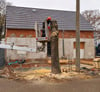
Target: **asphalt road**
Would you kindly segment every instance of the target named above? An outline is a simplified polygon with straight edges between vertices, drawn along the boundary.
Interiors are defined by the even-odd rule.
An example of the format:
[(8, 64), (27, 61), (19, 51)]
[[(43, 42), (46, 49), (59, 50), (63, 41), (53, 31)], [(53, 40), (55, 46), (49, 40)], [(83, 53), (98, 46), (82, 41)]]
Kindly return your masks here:
[(9, 80), (1, 78), (0, 79), (0, 92), (100, 92), (100, 78), (87, 80), (78, 80), (66, 81), (62, 83), (49, 83), (51, 84), (47, 83), (37, 82), (35, 81), (34, 83), (34, 81), (30, 83), (28, 83), (24, 81), (19, 81)]

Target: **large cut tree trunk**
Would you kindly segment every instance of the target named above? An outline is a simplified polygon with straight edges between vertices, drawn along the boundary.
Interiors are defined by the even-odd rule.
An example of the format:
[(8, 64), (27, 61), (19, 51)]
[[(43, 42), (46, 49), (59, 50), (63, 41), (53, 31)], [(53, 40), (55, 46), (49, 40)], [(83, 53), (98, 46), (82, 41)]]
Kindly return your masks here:
[(51, 57), (52, 65), (51, 69), (52, 67), (51, 72), (55, 74), (61, 73), (60, 65), (59, 62), (59, 58), (58, 45), (58, 34), (59, 30), (58, 32), (58, 26), (56, 21), (54, 19), (51, 23), (51, 32), (52, 30), (51, 35)]

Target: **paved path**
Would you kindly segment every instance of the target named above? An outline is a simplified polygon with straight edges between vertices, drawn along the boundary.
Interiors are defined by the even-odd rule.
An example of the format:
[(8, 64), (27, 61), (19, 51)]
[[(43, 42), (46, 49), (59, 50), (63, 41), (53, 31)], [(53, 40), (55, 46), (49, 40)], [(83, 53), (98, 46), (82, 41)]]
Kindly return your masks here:
[(44, 83), (38, 83), (34, 82), (32, 83), (22, 82), (10, 80), (4, 79), (0, 79), (0, 92), (100, 92), (100, 78), (96, 78), (98, 79), (84, 80), (79, 80), (67, 81), (63, 83), (50, 84)]

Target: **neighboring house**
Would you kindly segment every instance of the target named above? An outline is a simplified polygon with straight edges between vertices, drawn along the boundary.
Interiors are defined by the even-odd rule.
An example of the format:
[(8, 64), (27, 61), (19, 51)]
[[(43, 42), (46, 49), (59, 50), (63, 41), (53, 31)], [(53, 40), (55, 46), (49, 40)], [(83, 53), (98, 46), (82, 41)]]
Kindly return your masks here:
[[(58, 23), (59, 35), (59, 57), (61, 58), (63, 55), (63, 46), (64, 48), (64, 55), (66, 56), (70, 56), (71, 58), (75, 58), (76, 38), (76, 25), (75, 27), (76, 19), (76, 13), (72, 11), (68, 11), (54, 10), (45, 9), (31, 8), (23, 7), (9, 6), (7, 7), (6, 20), (6, 41), (14, 42), (16, 44), (14, 45), (25, 46), (35, 48), (36, 48), (36, 38), (34, 25), (36, 20), (39, 24), (41, 28), (41, 26), (43, 21), (49, 16), (53, 17), (52, 18), (52, 19), (56, 19)], [(81, 59), (92, 59), (95, 57), (94, 40), (94, 31), (92, 26), (80, 15), (80, 55)], [(50, 42), (48, 42), (46, 47), (45, 52), (33, 53), (28, 52), (24, 55), (26, 55), (26, 59), (47, 58), (45, 57), (50, 56)], [(14, 51), (10, 50), (8, 51), (7, 52), (7, 56), (12, 58), (13, 59), (19, 58), (18, 57), (18, 51)], [(64, 33), (64, 47), (63, 44), (63, 31)]]

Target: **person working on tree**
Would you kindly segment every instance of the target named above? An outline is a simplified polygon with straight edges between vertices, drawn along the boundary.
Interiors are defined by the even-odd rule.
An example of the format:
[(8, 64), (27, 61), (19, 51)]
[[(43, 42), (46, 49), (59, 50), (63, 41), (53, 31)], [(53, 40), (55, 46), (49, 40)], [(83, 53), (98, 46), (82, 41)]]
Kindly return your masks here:
[[(45, 22), (43, 22), (42, 27), (41, 33), (41, 37), (45, 37), (46, 36), (45, 27)], [(51, 21), (51, 17), (49, 17), (45, 20), (47, 21), (47, 27), (49, 31), (50, 29)]]
[(50, 29), (51, 21), (51, 17), (48, 17), (47, 20), (47, 24), (49, 31)]
[(46, 36), (45, 31), (45, 22), (43, 22), (43, 24), (41, 32), (41, 37), (45, 37)]

